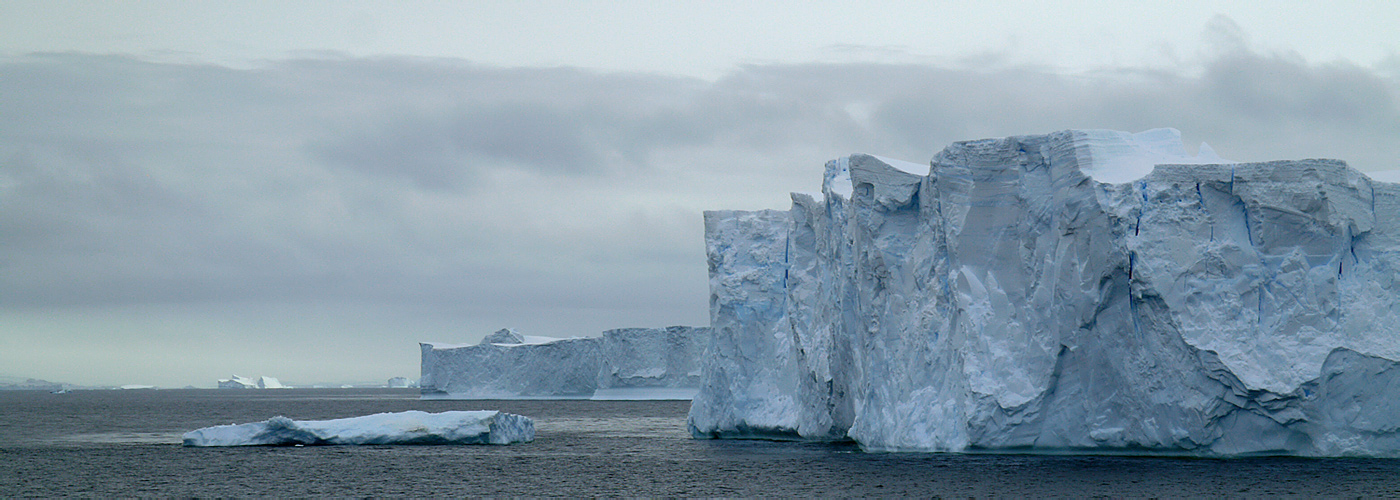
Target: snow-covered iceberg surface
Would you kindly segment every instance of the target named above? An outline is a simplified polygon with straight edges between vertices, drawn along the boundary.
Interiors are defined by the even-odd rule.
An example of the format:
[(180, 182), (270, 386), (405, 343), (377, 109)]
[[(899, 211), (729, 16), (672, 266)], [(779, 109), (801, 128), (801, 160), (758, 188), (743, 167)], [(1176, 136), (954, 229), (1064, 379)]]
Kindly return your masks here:
[(1116, 452), (1208, 455), (1285, 454), (1317, 456), (1400, 455), (1400, 185), (1378, 182), (1334, 159), (1230, 164), (1205, 148), (1189, 157), (1173, 129), (1136, 133), (1077, 131), (955, 143), (935, 156), (926, 173), (873, 156), (857, 155), (828, 162), (821, 196), (794, 194), (790, 211), (707, 211), (705, 220), (714, 333), (688, 423), (695, 437), (775, 437), (818, 440), (853, 439), (869, 450)]
[(495, 411), (452, 411), (437, 413), (408, 411), (395, 413), (382, 413), (358, 417), (318, 421), (296, 421), (279, 415), (264, 422), (207, 427), (183, 434), (183, 445), (201, 447), (279, 445), (349, 445), (402, 444), (430, 445), (437, 444), (506, 444), (532, 442), (535, 434), (533, 421), (528, 417)]
[(421, 387), (424, 396), (465, 399), (565, 398), (634, 399), (690, 399), (699, 386), (699, 359), (709, 339), (709, 329), (678, 326), (661, 329), (620, 329), (607, 331), (600, 337), (557, 338), (525, 336), (507, 328), (488, 336), (476, 345), (421, 343)]

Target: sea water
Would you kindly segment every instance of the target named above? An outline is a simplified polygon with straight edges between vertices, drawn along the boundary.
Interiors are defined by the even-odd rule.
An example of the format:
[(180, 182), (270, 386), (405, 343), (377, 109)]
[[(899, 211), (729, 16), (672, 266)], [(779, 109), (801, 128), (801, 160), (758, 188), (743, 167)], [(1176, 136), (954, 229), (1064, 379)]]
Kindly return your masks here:
[[(0, 391), (0, 496), (603, 496), (1013, 496), (1017, 497), (1342, 496), (1400, 496), (1400, 460), (1256, 458), (1226, 460), (1140, 457), (862, 453), (855, 445), (758, 441), (692, 440), (685, 429), (687, 401), (488, 401), (420, 400), (414, 389), (292, 389), (288, 390), (177, 390), (77, 391), (64, 395), (33, 391)], [(499, 410), (533, 417), (538, 432), (535, 442), (506, 446), (362, 446), (187, 448), (180, 445), (181, 433), (204, 426), (260, 421), (279, 414), (298, 420), (337, 418), (407, 410)]]

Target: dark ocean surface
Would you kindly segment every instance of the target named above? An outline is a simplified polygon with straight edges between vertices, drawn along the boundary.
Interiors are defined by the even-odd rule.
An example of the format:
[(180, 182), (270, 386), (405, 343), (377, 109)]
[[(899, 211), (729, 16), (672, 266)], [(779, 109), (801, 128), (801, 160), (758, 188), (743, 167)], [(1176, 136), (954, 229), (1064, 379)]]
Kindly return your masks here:
[[(1260, 458), (1230, 460), (1128, 457), (862, 453), (855, 446), (784, 442), (691, 440), (684, 427), (689, 401), (475, 401), (419, 400), (414, 389), (295, 389), (291, 390), (168, 390), (76, 391), (62, 396), (39, 391), (0, 391), (0, 496), (362, 496), (750, 496), (1085, 497), (1400, 497), (1400, 460)], [(187, 448), (180, 445), (180, 434), (204, 426), (260, 421), (279, 414), (296, 419), (329, 419), (412, 409), (431, 411), (490, 409), (528, 415), (536, 421), (537, 437), (533, 443), (504, 446), (375, 446)]]

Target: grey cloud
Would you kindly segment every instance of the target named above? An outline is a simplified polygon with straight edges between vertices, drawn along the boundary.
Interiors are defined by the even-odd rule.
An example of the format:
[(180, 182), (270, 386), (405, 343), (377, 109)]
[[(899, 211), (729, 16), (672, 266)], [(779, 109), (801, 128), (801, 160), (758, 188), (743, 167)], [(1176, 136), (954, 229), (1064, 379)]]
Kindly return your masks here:
[(570, 113), (531, 103), (505, 104), (473, 110), (458, 117), (452, 128), (452, 136), (456, 143), (466, 151), (478, 153), (490, 159), (527, 164), (544, 171), (587, 172), (597, 167), (603, 160), (590, 148), (588, 132), (595, 124), (590, 123), (591, 114), (576, 112)]
[(406, 178), (419, 188), (430, 189), (459, 188), (472, 167), (451, 137), (449, 125), (428, 120), (401, 120), (377, 127), (373, 131), (353, 134), (345, 138), (340, 138), (329, 144), (310, 146), (311, 152), (323, 158), (328, 162), (362, 172), (381, 176)]
[(1383, 60), (1377, 64), (1377, 69), (1380, 74), (1391, 80), (1400, 80), (1400, 52), (1390, 52)]
[[(698, 210), (750, 203), (749, 209), (780, 204), (782, 190), (812, 190), (822, 161), (856, 151), (925, 161), (950, 141), (1083, 127), (1136, 130), (1169, 125), (1237, 160), (1333, 156), (1364, 169), (1400, 168), (1400, 117), (1395, 76), (1346, 63), (1313, 65), (1286, 57), (1232, 49), (1205, 61), (1200, 74), (1119, 70), (1067, 77), (1033, 68), (953, 69), (911, 65), (769, 65), (744, 67), (715, 82), (641, 74), (605, 74), (575, 69), (498, 69), (454, 61), (386, 58), (288, 61), (253, 70), (144, 62), (120, 57), (47, 55), (0, 64), (0, 114), (22, 118), (0, 122), (0, 282), (3, 304), (178, 302), (196, 300), (363, 300), (428, 304), (498, 304), (535, 297), (565, 306), (641, 309), (658, 300), (703, 318), (703, 267), (685, 259), (700, 258)], [(622, 216), (656, 204), (679, 215), (652, 219), (649, 231), (632, 231), (636, 221), (590, 219)], [(655, 291), (699, 290), (693, 304)]]
[(1203, 80), (1204, 89), (1213, 100), (1222, 104), (1226, 112), (1261, 121), (1286, 120), (1330, 127), (1392, 127), (1396, 124), (1395, 81), (1388, 82), (1371, 71), (1346, 63), (1335, 63), (1317, 67), (1312, 67), (1280, 57), (1245, 54), (1224, 57), (1211, 63)]
[(420, 188), (433, 189), (463, 188), (466, 181), (491, 168), (525, 168), (544, 173), (573, 175), (596, 173), (604, 164), (599, 146), (589, 132), (600, 128), (587, 113), (566, 112), (536, 103), (474, 106), (460, 111), (425, 116), (419, 115), (405, 117), (314, 148), (330, 162), (367, 173), (392, 177), (406, 177)]
[(1233, 19), (1221, 14), (1216, 14), (1207, 24), (1203, 32), (1204, 40), (1216, 53), (1225, 54), (1243, 54), (1249, 52), (1249, 42), (1247, 34)]

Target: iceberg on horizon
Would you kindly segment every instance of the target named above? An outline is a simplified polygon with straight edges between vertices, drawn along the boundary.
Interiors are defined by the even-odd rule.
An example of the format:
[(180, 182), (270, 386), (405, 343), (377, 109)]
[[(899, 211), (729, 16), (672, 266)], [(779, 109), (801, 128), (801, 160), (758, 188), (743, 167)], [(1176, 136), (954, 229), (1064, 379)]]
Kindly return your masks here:
[(687, 423), (696, 438), (761, 438), (857, 441), (865, 450), (1120, 453), (1201, 455), (1400, 456), (1400, 185), (1376, 181), (1334, 159), (1233, 163), (1218, 158), (1208, 146), (1188, 156), (1175, 129), (1160, 129), (1136, 134), (1108, 131), (1071, 131), (954, 143), (935, 156), (925, 171), (870, 155), (854, 155), (827, 163), (821, 195), (793, 194), (791, 210), (705, 212), (713, 333)]
[(289, 387), (282, 384), (277, 378), (266, 376), (262, 376), (255, 380), (250, 378), (239, 376), (235, 374), (228, 379), (222, 379), (218, 380), (218, 389), (284, 389)]
[(433, 413), (413, 410), (395, 413), (383, 413), (342, 419), (297, 421), (279, 415), (263, 422), (206, 427), (183, 434), (183, 445), (194, 447), (258, 446), (281, 445), (379, 445), (506, 444), (532, 442), (535, 434), (533, 422), (529, 417), (495, 411), (452, 411)]

